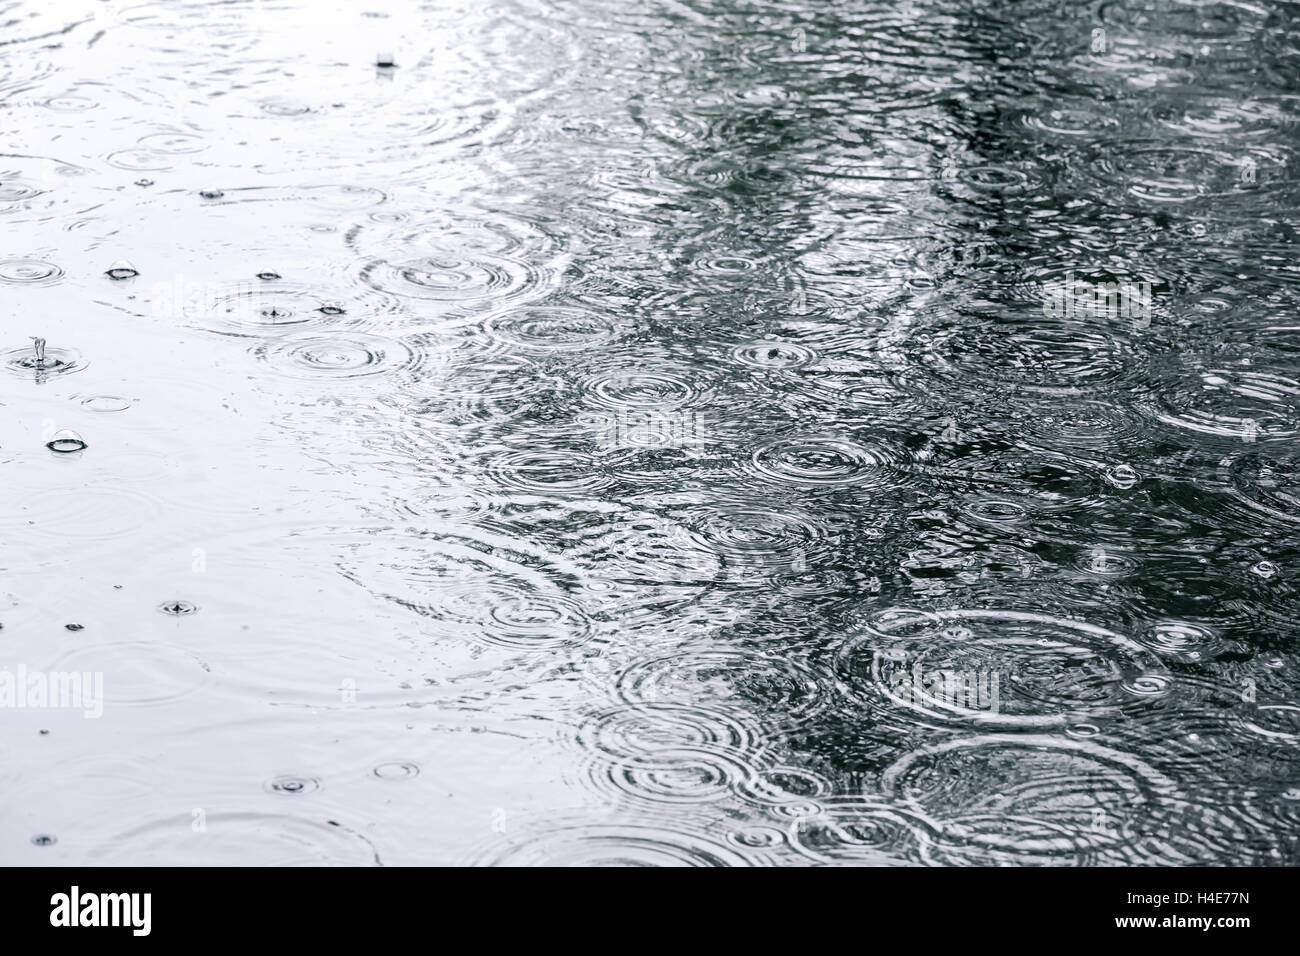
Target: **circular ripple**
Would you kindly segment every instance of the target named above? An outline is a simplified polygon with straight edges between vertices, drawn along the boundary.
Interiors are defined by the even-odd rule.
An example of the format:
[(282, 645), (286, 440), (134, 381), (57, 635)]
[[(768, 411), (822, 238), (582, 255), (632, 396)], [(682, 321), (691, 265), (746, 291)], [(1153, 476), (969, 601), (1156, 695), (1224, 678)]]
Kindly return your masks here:
[(52, 375), (71, 374), (84, 369), (86, 364), (75, 350), (46, 347), (42, 361), (38, 363), (34, 349), (29, 347), (10, 350), (2, 354), (5, 367), (10, 371), (25, 378), (45, 379)]
[(639, 662), (624, 670), (617, 679), (616, 694), (628, 704), (666, 703), (687, 707), (697, 704), (742, 707), (749, 713), (760, 713), (766, 722), (774, 721), (782, 725), (803, 722), (828, 705), (832, 691), (828, 681), (814, 674), (808, 666), (783, 656), (746, 650), (711, 650), (685, 653)]
[(757, 368), (774, 369), (791, 369), (804, 367), (815, 363), (818, 359), (817, 353), (810, 348), (794, 343), (767, 340), (760, 342), (736, 347), (732, 352), (733, 358), (743, 365)]
[(419, 775), (420, 769), (418, 765), (412, 762), (389, 762), (380, 764), (373, 768), (372, 774), (379, 779), (391, 782), (398, 782), (412, 779)]
[(788, 837), (795, 850), (821, 864), (834, 865), (888, 865), (916, 857), (920, 848), (932, 841), (936, 825), (924, 814), (913, 809), (866, 797), (849, 796), (823, 799), (817, 813), (794, 818), (788, 826)]
[(129, 409), (132, 403), (129, 399), (112, 396), (103, 395), (101, 396), (91, 396), (81, 400), (81, 405), (89, 410), (103, 413), (123, 411)]
[(257, 866), (375, 865), (380, 862), (372, 845), (360, 834), (333, 821), (314, 821), (286, 815), (242, 812), (208, 813), (204, 817), (205, 829), (201, 835), (193, 832), (194, 817), (188, 813), (148, 824), (117, 835), (112, 840), (92, 850), (90, 855), (96, 862), (113, 865), (154, 866), (193, 865), (196, 841), (201, 839), (204, 862), (210, 865)]
[(1096, 626), (1035, 613), (994, 610), (957, 610), (930, 612), (896, 608), (877, 615), (839, 650), (836, 665), (850, 692), (860, 703), (905, 719), (920, 716), (936, 722), (1022, 729), (1060, 728), (1085, 720), (1093, 720), (1137, 707), (1168, 685), (1160, 659), (1136, 641)]
[(514, 649), (548, 650), (585, 643), (596, 630), (591, 616), (559, 589), (560, 571), (548, 568), (527, 554), (511, 555), (506, 549), (447, 534), (377, 540), (349, 546), (343, 559), (342, 573), (371, 593), (440, 623), (445, 633)]
[(1098, 745), (1093, 741), (1032, 734), (1005, 734), (956, 739), (915, 749), (885, 769), (880, 780), (886, 795), (924, 811), (941, 824), (940, 843), (959, 855), (985, 862), (1013, 860), (1050, 862), (1106, 851), (1120, 853), (1132, 849), (1132, 833), (1127, 822), (1158, 807), (1175, 789), (1173, 782), (1131, 754)]
[(656, 823), (614, 823), (575, 821), (554, 823), (531, 829), (509, 842), (497, 843), (471, 861), (475, 866), (546, 867), (746, 867), (756, 863), (753, 850), (742, 851), (710, 837)]
[(22, 258), (12, 258), (8, 259), (0, 259), (0, 282), (15, 284), (52, 284), (62, 279), (64, 272), (59, 266), (41, 260)]
[(779, 482), (812, 485), (877, 484), (885, 472), (892, 472), (896, 464), (894, 451), (884, 446), (865, 447), (847, 439), (811, 437), (780, 439), (763, 446), (753, 453), (749, 464), (761, 477)]
[(363, 333), (342, 333), (337, 334), (279, 338), (256, 347), (254, 354), (281, 374), (300, 379), (319, 380), (332, 380), (415, 374), (423, 365), (426, 354), (416, 346), (400, 341)]
[(582, 388), (592, 404), (611, 409), (671, 409), (690, 403), (698, 393), (684, 378), (670, 371), (647, 370), (643, 371), (617, 371), (597, 373), (583, 383)]
[(120, 642), (80, 648), (62, 657), (50, 669), (103, 673), (104, 708), (108, 710), (119, 705), (151, 705), (174, 701), (194, 693), (208, 681), (210, 667), (187, 649), (165, 644), (145, 642)]
[(535, 306), (491, 317), (485, 324), (486, 331), (495, 338), (508, 344), (522, 349), (553, 351), (571, 351), (592, 348), (614, 340), (620, 333), (619, 326), (614, 320), (587, 310), (569, 307)]
[(320, 781), (316, 778), (291, 775), (283, 775), (274, 778), (266, 783), (266, 788), (269, 792), (287, 795), (299, 795), (314, 792), (320, 788)]
[(467, 306), (482, 301), (519, 298), (539, 288), (545, 279), (542, 273), (523, 262), (503, 255), (483, 255), (471, 258), (447, 254), (397, 262), (375, 261), (364, 267), (361, 273), (362, 281), (371, 287), (398, 296)]
[(734, 574), (755, 573), (761, 575), (786, 572), (816, 565), (825, 557), (828, 532), (821, 519), (811, 511), (794, 506), (767, 506), (742, 502), (716, 504), (696, 509), (686, 515), (685, 523), (715, 548), (729, 571)]
[(612, 479), (599, 462), (591, 455), (577, 451), (555, 451), (538, 450), (512, 452), (497, 457), (488, 467), (498, 482), (508, 487), (539, 494), (583, 494), (596, 491), (608, 485)]

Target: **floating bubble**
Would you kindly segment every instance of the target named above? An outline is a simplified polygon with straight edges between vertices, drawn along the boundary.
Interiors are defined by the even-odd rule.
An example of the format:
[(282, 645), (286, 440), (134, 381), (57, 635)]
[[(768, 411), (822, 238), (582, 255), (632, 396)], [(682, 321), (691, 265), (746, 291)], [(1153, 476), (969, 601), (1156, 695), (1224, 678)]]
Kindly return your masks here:
[(76, 433), (69, 429), (60, 429), (47, 444), (46, 447), (58, 453), (72, 453), (82, 451), (88, 447), (87, 443)]
[(138, 276), (139, 272), (130, 263), (125, 260), (118, 260), (107, 270), (105, 274), (112, 279), (120, 281), (130, 279)]

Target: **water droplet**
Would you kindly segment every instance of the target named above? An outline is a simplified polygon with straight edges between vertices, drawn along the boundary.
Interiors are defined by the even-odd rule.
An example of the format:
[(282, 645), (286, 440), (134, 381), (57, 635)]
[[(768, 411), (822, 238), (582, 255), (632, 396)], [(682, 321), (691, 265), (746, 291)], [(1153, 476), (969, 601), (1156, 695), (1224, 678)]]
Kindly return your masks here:
[(143, 187), (148, 187), (154, 185), (154, 181), (150, 179), (146, 178), (142, 178), (134, 182), (136, 186)]
[(63, 429), (55, 433), (51, 441), (46, 443), (46, 447), (58, 453), (70, 453), (82, 451), (88, 447), (86, 442), (70, 429)]
[(174, 616), (186, 616), (197, 612), (198, 607), (191, 602), (180, 600), (173, 600), (165, 603), (159, 606), (159, 610), (167, 614)]
[(272, 792), (293, 795), (311, 792), (319, 789), (320, 783), (315, 778), (286, 775), (272, 779), (266, 786)]
[(84, 629), (84, 625), (77, 623), (70, 623), (65, 626), (67, 630), (72, 632), (76, 632), (80, 631)]
[(395, 67), (395, 60), (393, 54), (388, 52), (380, 52), (376, 57), (376, 66), (382, 69), (389, 69)]
[(317, 311), (323, 314), (332, 316), (345, 314), (345, 309), (339, 304), (330, 302), (321, 305)]
[(41, 834), (32, 837), (31, 842), (37, 846), (48, 846), (56, 844), (58, 839), (51, 835)]
[(1108, 470), (1105, 478), (1114, 486), (1121, 489), (1129, 489), (1137, 483), (1140, 477), (1132, 467), (1126, 464), (1122, 464)]
[(105, 274), (112, 279), (120, 281), (136, 277), (140, 273), (130, 263), (125, 260), (118, 260), (107, 270)]
[(214, 200), (221, 199), (224, 195), (224, 191), (217, 189), (204, 189), (199, 192), (200, 197), (206, 200)]
[(1257, 563), (1250, 569), (1253, 573), (1262, 578), (1267, 579), (1276, 575), (1280, 569), (1278, 565), (1270, 561), (1265, 560)]
[(272, 271), (265, 271), (257, 274), (257, 278), (266, 281), (273, 281), (282, 278), (279, 274)]

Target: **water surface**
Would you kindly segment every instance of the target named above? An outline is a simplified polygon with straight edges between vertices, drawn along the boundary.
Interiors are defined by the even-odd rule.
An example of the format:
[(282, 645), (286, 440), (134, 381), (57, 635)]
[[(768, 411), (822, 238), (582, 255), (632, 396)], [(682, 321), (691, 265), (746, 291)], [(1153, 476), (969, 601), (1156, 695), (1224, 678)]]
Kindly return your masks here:
[(873, 3), (551, 0), (408, 2), (0, 0), (0, 300), (4, 307), (0, 393), (0, 663), (11, 672), (102, 674), (103, 708), (10, 706), (0, 741), (0, 861), (28, 864), (1185, 864), (1277, 865), (1299, 861), (1300, 286), (1297, 157), (1300, 7), (1284, 2), (949, 0)]

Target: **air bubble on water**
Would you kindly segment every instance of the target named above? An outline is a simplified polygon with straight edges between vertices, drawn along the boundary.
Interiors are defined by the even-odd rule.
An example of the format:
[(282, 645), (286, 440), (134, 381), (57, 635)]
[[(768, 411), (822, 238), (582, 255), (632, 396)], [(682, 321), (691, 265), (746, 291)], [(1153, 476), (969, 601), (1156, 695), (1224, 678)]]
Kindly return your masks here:
[(1276, 575), (1280, 569), (1278, 565), (1270, 561), (1264, 560), (1255, 564), (1251, 569), (1253, 573), (1262, 578), (1267, 579)]
[(50, 450), (60, 453), (70, 453), (82, 451), (88, 447), (87, 443), (76, 433), (69, 429), (60, 429), (46, 445)]
[(1130, 466), (1122, 463), (1107, 471), (1106, 478), (1114, 486), (1121, 489), (1128, 489), (1134, 486), (1139, 479), (1138, 473)]
[(136, 277), (140, 273), (127, 260), (118, 260), (104, 273), (110, 278), (114, 280), (124, 280)]
[(56, 844), (58, 839), (51, 835), (43, 834), (32, 836), (31, 841), (35, 846), (48, 846)]
[(344, 314), (346, 310), (340, 304), (333, 302), (328, 302), (321, 305), (317, 311), (325, 315), (335, 316)]
[(261, 280), (266, 281), (273, 281), (281, 278), (280, 274), (272, 271), (265, 271), (263, 272), (259, 272), (256, 277)]
[(146, 178), (142, 178), (134, 182), (136, 186), (143, 187), (148, 187), (154, 185), (154, 181), (150, 179)]
[(197, 612), (198, 607), (191, 602), (180, 600), (173, 600), (160, 605), (159, 610), (167, 614), (174, 616), (183, 616), (192, 614)]
[(70, 623), (64, 626), (68, 631), (75, 632), (80, 631), (84, 629), (84, 625), (77, 623)]
[(220, 199), (224, 196), (224, 192), (219, 189), (205, 189), (199, 191), (199, 196), (206, 200), (215, 200)]

